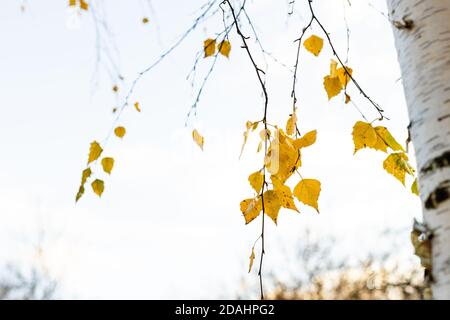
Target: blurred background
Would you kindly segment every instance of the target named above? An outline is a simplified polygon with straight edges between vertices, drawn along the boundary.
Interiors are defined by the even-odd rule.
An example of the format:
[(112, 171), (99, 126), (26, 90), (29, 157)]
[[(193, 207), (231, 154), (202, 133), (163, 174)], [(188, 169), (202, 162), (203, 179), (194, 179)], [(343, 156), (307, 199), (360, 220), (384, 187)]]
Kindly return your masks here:
[[(261, 154), (257, 154), (258, 133), (251, 134), (240, 161), (239, 156), (246, 121), (261, 120), (263, 110), (260, 88), (234, 28), (230, 33), (231, 57), (218, 59), (203, 89), (195, 116), (187, 117), (214, 60), (201, 58), (204, 40), (223, 31), (222, 13), (217, 5), (183, 41), (137, 83), (129, 102), (139, 101), (141, 112), (126, 107), (118, 122), (128, 130), (123, 140), (110, 138), (103, 154), (116, 158), (113, 174), (104, 177), (105, 191), (100, 199), (90, 191), (75, 205), (75, 197), (91, 140), (104, 142), (116, 116), (112, 111), (121, 105), (134, 79), (180, 39), (204, 10), (206, 0), (88, 1), (88, 11), (68, 6), (69, 1), (16, 1), (0, 3), (0, 155), (0, 299), (210, 299), (259, 298), (257, 268), (247, 275), (250, 250), (260, 231), (260, 219), (246, 226), (239, 208), (240, 201), (253, 195), (246, 177), (261, 167)], [(364, 149), (353, 155), (352, 126), (362, 115), (340, 97), (328, 101), (322, 83), (333, 54), (327, 44), (318, 58), (302, 49), (298, 82), (298, 125), (302, 132), (318, 129), (317, 143), (303, 152), (302, 176), (321, 180), (320, 214), (299, 203), (300, 214), (282, 209), (276, 226), (267, 219), (264, 273), (268, 298), (286, 299), (350, 299), (421, 298), (423, 272), (408, 239), (414, 217), (420, 217), (420, 200), (382, 169), (383, 153)], [(338, 52), (345, 57), (362, 87), (382, 106), (390, 120), (383, 123), (401, 143), (406, 140), (408, 120), (394, 44), (384, 0), (341, 1), (325, 0), (313, 2), (318, 16), (329, 31)], [(258, 63), (266, 69), (266, 79), (270, 97), (268, 121), (283, 127), (291, 111), (291, 85), (297, 38), (310, 17), (305, 1), (247, 1), (246, 9), (267, 55), (262, 55), (249, 26), (242, 24)], [(377, 116), (351, 84), (347, 89), (353, 100), (370, 120)], [(206, 138), (203, 153), (192, 140), (191, 132), (194, 127)], [(316, 24), (311, 31), (324, 37)], [(255, 248), (258, 262), (260, 247)]]

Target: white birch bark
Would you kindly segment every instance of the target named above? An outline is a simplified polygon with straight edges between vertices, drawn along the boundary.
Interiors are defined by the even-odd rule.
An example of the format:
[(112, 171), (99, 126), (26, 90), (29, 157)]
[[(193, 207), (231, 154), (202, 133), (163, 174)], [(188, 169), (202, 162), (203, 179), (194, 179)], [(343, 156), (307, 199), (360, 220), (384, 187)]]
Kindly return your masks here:
[(450, 299), (450, 139), (450, 0), (387, 0), (390, 17), (393, 23), (394, 36), (401, 70), (404, 89), (410, 120), (410, 132), (416, 153), (418, 168), (419, 186), (423, 208), (423, 216), (425, 224), (432, 232), (432, 275), (431, 286), (434, 299)]

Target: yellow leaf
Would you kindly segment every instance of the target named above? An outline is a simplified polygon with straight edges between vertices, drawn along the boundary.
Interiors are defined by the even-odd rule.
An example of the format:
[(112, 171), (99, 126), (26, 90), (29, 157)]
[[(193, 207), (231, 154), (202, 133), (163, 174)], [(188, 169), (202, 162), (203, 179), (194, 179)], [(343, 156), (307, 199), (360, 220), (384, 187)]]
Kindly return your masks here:
[(195, 128), (192, 133), (193, 140), (194, 140), (199, 147), (203, 150), (204, 141), (204, 137), (201, 135), (199, 133)]
[(402, 152), (398, 153), (392, 153), (385, 159), (383, 163), (383, 167), (387, 172), (391, 174), (396, 178), (405, 186), (405, 175), (408, 174), (413, 175), (414, 171), (407, 161), (409, 160), (406, 154)]
[(297, 117), (295, 111), (289, 118), (287, 121), (286, 126), (286, 134), (291, 136), (295, 134), (296, 130)]
[(251, 256), (250, 254), (249, 261), (250, 259), (249, 265), (249, 269), (248, 273), (250, 273), (251, 272), (255, 257), (254, 248), (255, 247), (252, 247)]
[(140, 112), (141, 112), (140, 105), (139, 107), (139, 102), (135, 102), (134, 106), (137, 111)]
[(104, 157), (101, 162), (103, 169), (106, 173), (111, 174), (112, 168), (113, 170), (114, 163), (114, 159), (110, 157)]
[(219, 44), (218, 49), (220, 53), (228, 58), (229, 58), (229, 54), (231, 50), (231, 45), (229, 41), (228, 40), (224, 40)]
[(300, 138), (294, 140), (294, 147), (297, 149), (310, 146), (311, 145), (315, 143), (316, 139), (317, 132), (318, 131), (314, 130), (307, 133)]
[(256, 193), (260, 193), (261, 190), (264, 182), (264, 176), (262, 172), (260, 171), (259, 171), (252, 173), (248, 178), (248, 180), (250, 184), (255, 191)]
[(254, 122), (252, 126), (252, 131), (255, 131), (257, 128), (259, 124), (259, 122)]
[(104, 182), (98, 178), (91, 183), (92, 188), (95, 194), (96, 193), (100, 198), (104, 190)]
[(276, 177), (271, 175), (271, 179), (274, 187), (274, 191), (275, 191), (278, 197), (282, 207), (293, 210), (298, 212), (300, 211), (296, 208), (293, 196), (291, 189), (287, 186), (282, 184), (280, 180)]
[(352, 133), (355, 149), (354, 154), (359, 150), (366, 147), (374, 148), (377, 143), (377, 135), (375, 130), (370, 123), (359, 121), (354, 125)]
[(345, 97), (345, 104), (348, 104), (351, 100), (351, 98), (346, 92)]
[(321, 185), (320, 181), (313, 179), (303, 179), (294, 187), (294, 194), (297, 198), (300, 201), (306, 205), (308, 205), (316, 209), (319, 214), (318, 200), (320, 193), (321, 189)]
[(76, 200), (77, 203), (79, 200), (83, 195), (85, 190), (83, 185), (80, 185), (79, 190), (77, 193), (76, 197), (75, 201)]
[(144, 24), (147, 24), (149, 21), (150, 20), (146, 17), (145, 16), (142, 20), (143, 25)]
[(379, 139), (381, 139), (385, 145), (392, 149), (394, 151), (405, 151), (402, 146), (398, 143), (388, 130), (387, 128), (382, 126), (377, 126), (379, 127), (375, 127), (375, 129)]
[(246, 224), (250, 223), (252, 221), (257, 217), (258, 217), (262, 209), (262, 204), (260, 195), (259, 197), (242, 200), (240, 204), (240, 209), (244, 216), (244, 217)]
[(342, 85), (339, 79), (339, 77), (333, 77), (328, 75), (324, 77), (324, 87), (327, 93), (328, 97), (329, 100), (334, 97), (338, 95), (341, 91), (342, 89)]
[(331, 59), (330, 68), (330, 77), (338, 77), (337, 70), (337, 68), (338, 62), (333, 59)]
[(90, 149), (88, 159), (88, 164), (98, 159), (100, 156), (103, 150), (100, 145), (97, 141), (93, 141), (90, 145)]
[(89, 177), (91, 176), (92, 172), (90, 168), (85, 168), (87, 169), (83, 170), (82, 174), (81, 185), (83, 186)]
[(275, 137), (272, 141), (270, 145), (264, 162), (267, 169), (271, 174), (275, 176), (283, 183), (294, 173), (297, 168), (301, 166), (301, 162), (300, 151), (294, 147), (294, 143), (293, 139), (285, 135), (282, 129), (278, 129), (275, 133)]
[(88, 3), (83, 0), (79, 0), (80, 2), (80, 8), (84, 10), (88, 10)]
[(215, 54), (216, 46), (216, 40), (214, 39), (208, 38), (208, 39), (204, 41), (204, 56), (205, 58), (211, 56)]
[(250, 121), (247, 121), (246, 124), (246, 130), (243, 135), (244, 135), (244, 140), (242, 145), (241, 150), (239, 157), (239, 159), (240, 159), (243, 153), (243, 151), (247, 141), (249, 132), (253, 125), (254, 124)]
[(351, 80), (349, 76), (348, 73), (349, 74), (352, 75), (352, 69), (348, 67), (346, 67), (347, 71), (348, 72), (346, 72), (344, 68), (342, 67), (340, 68), (338, 68), (336, 72), (342, 87), (345, 88), (347, 85)]
[(120, 138), (123, 138), (126, 133), (126, 129), (124, 127), (120, 126), (118, 127), (116, 127), (114, 131), (115, 135)]
[(411, 186), (411, 191), (412, 193), (417, 195), (418, 197), (419, 195), (418, 182), (417, 178), (416, 178)]
[(264, 192), (263, 197), (264, 209), (266, 214), (273, 220), (276, 225), (277, 221), (278, 215), (282, 205), (278, 194), (273, 190), (268, 190)]
[(69, 0), (69, 6), (76, 6), (76, 0)]
[(313, 35), (304, 41), (304, 47), (310, 52), (316, 56), (318, 56), (320, 53), (323, 47), (323, 39), (315, 35)]

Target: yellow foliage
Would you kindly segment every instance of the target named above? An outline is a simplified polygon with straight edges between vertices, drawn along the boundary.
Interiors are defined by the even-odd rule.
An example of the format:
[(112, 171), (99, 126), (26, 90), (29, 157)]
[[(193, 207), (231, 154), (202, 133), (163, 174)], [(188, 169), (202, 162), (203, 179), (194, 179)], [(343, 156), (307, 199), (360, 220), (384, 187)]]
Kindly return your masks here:
[(363, 148), (367, 147), (374, 148), (377, 144), (377, 134), (375, 130), (370, 123), (359, 121), (354, 125), (352, 134), (355, 148), (354, 153)]
[(286, 126), (286, 134), (290, 136), (294, 135), (296, 131), (296, 129), (297, 117), (295, 111), (289, 118), (287, 121)]
[(88, 164), (98, 159), (103, 151), (102, 147), (100, 145), (97, 141), (93, 141), (90, 145), (90, 149), (88, 159)]
[(95, 194), (96, 193), (100, 198), (104, 190), (104, 182), (98, 178), (91, 183), (91, 186)]
[(257, 172), (252, 173), (248, 178), (250, 184), (255, 191), (257, 193), (259, 193), (261, 191), (264, 181), (264, 176), (262, 172), (261, 171), (257, 171)]
[(216, 40), (214, 39), (209, 38), (204, 41), (204, 57), (206, 58), (215, 54), (216, 46)]
[(203, 149), (204, 142), (204, 138), (195, 128), (192, 133), (193, 140), (194, 140), (199, 147), (200, 147), (202, 151)]
[(110, 157), (104, 157), (101, 162), (103, 169), (106, 173), (111, 174), (112, 168), (113, 170), (114, 163), (114, 159)]
[(319, 214), (318, 200), (320, 193), (321, 189), (321, 185), (320, 181), (313, 179), (303, 179), (294, 187), (294, 194), (297, 198), (300, 201), (306, 205), (308, 205), (316, 209)]
[(323, 47), (323, 40), (321, 37), (314, 35), (313, 35), (304, 41), (304, 47), (310, 52), (316, 56), (318, 56), (320, 53)]
[(397, 153), (393, 153), (388, 156), (383, 163), (383, 167), (387, 172), (391, 174), (396, 178), (405, 186), (405, 175), (408, 174), (413, 175), (414, 171), (409, 164), (407, 155), (403, 152), (399, 152)]
[(115, 135), (120, 138), (123, 138), (126, 133), (126, 129), (124, 127), (120, 126), (118, 127), (116, 127), (114, 131)]
[(317, 132), (318, 131), (314, 130), (307, 133), (300, 138), (294, 140), (294, 147), (298, 149), (300, 148), (307, 147), (315, 143), (317, 134)]
[(224, 40), (218, 45), (218, 49), (221, 54), (226, 57), (229, 58), (229, 56), (231, 49), (231, 45), (229, 41), (228, 40)]
[(242, 200), (240, 204), (240, 209), (244, 216), (244, 217), (246, 224), (250, 223), (252, 221), (257, 217), (258, 217), (262, 209), (262, 203), (260, 195), (259, 197)]
[(252, 247), (251, 256), (250, 254), (249, 261), (249, 269), (248, 273), (250, 273), (251, 272), (255, 257), (254, 248), (255, 247)]

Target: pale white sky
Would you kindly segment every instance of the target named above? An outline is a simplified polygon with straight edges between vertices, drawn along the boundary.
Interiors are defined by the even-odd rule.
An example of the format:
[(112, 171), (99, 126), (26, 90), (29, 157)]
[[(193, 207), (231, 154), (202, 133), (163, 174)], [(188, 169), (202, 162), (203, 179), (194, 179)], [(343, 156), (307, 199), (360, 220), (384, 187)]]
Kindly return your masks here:
[[(64, 297), (84, 298), (233, 298), (240, 278), (245, 273), (251, 246), (259, 234), (260, 220), (245, 226), (238, 203), (253, 194), (246, 177), (261, 166), (261, 159), (256, 154), (258, 135), (250, 137), (242, 159), (238, 160), (245, 122), (262, 118), (261, 96), (254, 73), (234, 31), (230, 39), (233, 47), (229, 60), (220, 58), (200, 101), (197, 118), (186, 128), (183, 123), (196, 94), (186, 79), (204, 39), (221, 30), (221, 13), (211, 18), (187, 39), (173, 54), (139, 82), (131, 100), (141, 102), (142, 114), (127, 108), (120, 122), (128, 129), (124, 140), (112, 139), (104, 153), (117, 159), (111, 177), (105, 177), (105, 192), (100, 200), (90, 192), (75, 206), (74, 199), (91, 140), (104, 140), (113, 120), (112, 110), (138, 72), (151, 63), (189, 27), (203, 1), (152, 1), (155, 15), (150, 14), (145, 1), (96, 1), (104, 7), (112, 37), (119, 50), (125, 84), (116, 100), (111, 91), (111, 83), (100, 64), (97, 87), (92, 80), (95, 70), (95, 31), (89, 11), (81, 15), (80, 28), (67, 28), (70, 12), (65, 1), (26, 1), (26, 11), (22, 13), (18, 1), (3, 1), (0, 5), (0, 143), (1, 147), (0, 184), (0, 262), (31, 259), (31, 246), (39, 229), (46, 231), (46, 261), (51, 271), (62, 279)], [(381, 246), (377, 234), (387, 228), (402, 229), (407, 243), (408, 229), (414, 216), (420, 216), (420, 201), (382, 169), (383, 153), (363, 149), (353, 157), (352, 126), (360, 118), (358, 112), (338, 98), (328, 102), (322, 86), (323, 76), (328, 73), (331, 51), (326, 45), (319, 58), (302, 51), (298, 88), (299, 126), (302, 131), (319, 130), (317, 143), (303, 152), (302, 176), (321, 180), (320, 215), (299, 203), (301, 215), (285, 210), (280, 213), (278, 227), (268, 220), (266, 268), (282, 271), (283, 260), (279, 246), (295, 246), (307, 225), (318, 235), (337, 234), (348, 254), (357, 255), (376, 250)], [(363, 88), (383, 107), (391, 120), (384, 123), (401, 142), (405, 140), (408, 121), (390, 24), (378, 11), (386, 12), (383, 0), (357, 0), (346, 10), (351, 31), (349, 64)], [(288, 65), (293, 65), (296, 46), (294, 42), (309, 15), (299, 0), (295, 16), (287, 18), (287, 1), (248, 1), (248, 9), (266, 50)], [(291, 74), (268, 58), (267, 86), (270, 91), (269, 122), (284, 125), (290, 111)], [(316, 1), (317, 14), (330, 32), (339, 52), (345, 56), (346, 37), (342, 0)], [(371, 119), (376, 115), (351, 85), (348, 92)], [(201, 152), (190, 138), (193, 125), (205, 136), (205, 151)], [(202, 80), (212, 60), (200, 60), (196, 80)], [(150, 16), (150, 23), (145, 25), (140, 22), (144, 14)], [(247, 281), (257, 281), (256, 269)], [(312, 31), (320, 35), (316, 25)]]

